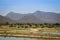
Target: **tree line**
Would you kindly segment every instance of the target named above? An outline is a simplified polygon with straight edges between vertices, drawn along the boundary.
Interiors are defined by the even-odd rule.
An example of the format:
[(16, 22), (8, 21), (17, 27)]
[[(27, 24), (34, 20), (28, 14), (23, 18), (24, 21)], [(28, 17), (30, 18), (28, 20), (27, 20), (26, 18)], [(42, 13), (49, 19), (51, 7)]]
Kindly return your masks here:
[(42, 28), (46, 27), (51, 28), (56, 27), (60, 27), (60, 23), (39, 23), (41, 24), (37, 23), (11, 23), (7, 22), (5, 23), (0, 23), (0, 27), (3, 26), (9, 25), (9, 27), (14, 27), (21, 28), (19, 27), (24, 28), (30, 28), (30, 27), (34, 28), (38, 28), (38, 27)]

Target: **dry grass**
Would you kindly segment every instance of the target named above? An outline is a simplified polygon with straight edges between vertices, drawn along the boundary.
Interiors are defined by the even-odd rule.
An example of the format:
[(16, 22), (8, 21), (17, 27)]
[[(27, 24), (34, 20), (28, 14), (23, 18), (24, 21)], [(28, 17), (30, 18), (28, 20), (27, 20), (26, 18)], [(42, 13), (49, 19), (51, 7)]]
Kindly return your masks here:
[(22, 28), (10, 27), (9, 27), (4, 26), (0, 27), (0, 33), (1, 35), (6, 34), (11, 36), (15, 35), (18, 36), (18, 35), (22, 36), (20, 35), (25, 36), (23, 35), (32, 36), (32, 34), (34, 38), (35, 36), (38, 37), (43, 37), (48, 38), (52, 37), (50, 38), (57, 37), (59, 38), (60, 37), (60, 33), (59, 35), (57, 34), (51, 34), (39, 33), (27, 32), (29, 33), (23, 32), (18, 32), (18, 30), (29, 30), (34, 31), (39, 30), (37, 31), (42, 31), (55, 32), (60, 32), (60, 28)]

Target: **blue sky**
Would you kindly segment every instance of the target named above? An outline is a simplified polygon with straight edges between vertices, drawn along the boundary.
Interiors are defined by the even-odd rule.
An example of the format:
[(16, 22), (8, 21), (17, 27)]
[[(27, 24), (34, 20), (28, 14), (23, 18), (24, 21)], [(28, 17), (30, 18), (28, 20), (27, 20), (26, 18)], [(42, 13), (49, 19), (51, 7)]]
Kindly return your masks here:
[(55, 12), (60, 13), (60, 0), (0, 0), (0, 15), (4, 15), (11, 11), (19, 13), (23, 13), (24, 14), (28, 13), (32, 13), (38, 10), (41, 11), (51, 12)]

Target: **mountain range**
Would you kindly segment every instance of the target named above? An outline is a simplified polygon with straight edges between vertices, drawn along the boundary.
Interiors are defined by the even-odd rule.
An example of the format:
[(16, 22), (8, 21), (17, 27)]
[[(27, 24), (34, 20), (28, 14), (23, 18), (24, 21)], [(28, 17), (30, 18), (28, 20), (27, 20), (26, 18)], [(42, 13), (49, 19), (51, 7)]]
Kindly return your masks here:
[(26, 14), (17, 13), (13, 12), (9, 12), (6, 16), (3, 16), (5, 17), (3, 18), (1, 18), (0, 16), (1, 22), (2, 20), (3, 19), (4, 19), (3, 22), (4, 20), (5, 22), (5, 19), (4, 18), (6, 18), (8, 18), (6, 20), (12, 20), (13, 20), (20, 23), (22, 22), (23, 23), (60, 23), (60, 13), (49, 12), (39, 11), (35, 11), (34, 13)]
[(1, 16), (0, 14), (0, 23), (7, 23), (5, 22), (13, 23), (14, 21), (9, 18), (8, 18), (4, 16)]

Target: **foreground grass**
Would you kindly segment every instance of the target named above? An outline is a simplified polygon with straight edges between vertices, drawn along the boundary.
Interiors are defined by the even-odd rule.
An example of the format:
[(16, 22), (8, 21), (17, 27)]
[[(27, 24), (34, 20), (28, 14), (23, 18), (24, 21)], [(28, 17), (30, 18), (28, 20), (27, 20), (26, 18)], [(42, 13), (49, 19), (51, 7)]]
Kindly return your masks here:
[(47, 27), (43, 28), (20, 28), (14, 27), (2, 26), (1, 28), (0, 26), (0, 30), (7, 30), (5, 31), (12, 30), (27, 30), (32, 29), (33, 30), (34, 29), (42, 31), (51, 31), (56, 32), (60, 32), (60, 27), (52, 28), (45, 28)]
[[(60, 32), (60, 28), (56, 27), (58, 28), (45, 28), (47, 27), (43, 28), (23, 28), (11, 27), (3, 26), (1, 27), (0, 28), (0, 36), (8, 36), (21, 37), (36, 37), (41, 38), (39, 37), (44, 38), (60, 38), (60, 34), (56, 34), (44, 33), (43, 32), (47, 31), (48, 32)], [(35, 32), (37, 31), (41, 32), (41, 33)], [(27, 30), (27, 32), (24, 31)], [(23, 30), (23, 31), (22, 32), (22, 30)], [(29, 30), (29, 31), (28, 32), (28, 30)]]

